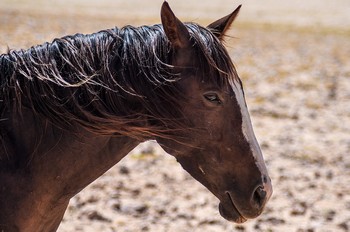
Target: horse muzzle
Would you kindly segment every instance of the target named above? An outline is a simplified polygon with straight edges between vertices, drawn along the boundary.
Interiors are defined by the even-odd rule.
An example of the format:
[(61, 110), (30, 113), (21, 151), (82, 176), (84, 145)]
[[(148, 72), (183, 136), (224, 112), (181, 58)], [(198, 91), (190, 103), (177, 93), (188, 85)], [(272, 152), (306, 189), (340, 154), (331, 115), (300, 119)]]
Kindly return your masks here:
[(249, 197), (245, 199), (240, 197), (235, 197), (235, 194), (231, 191), (226, 191), (222, 198), (222, 199), (219, 205), (219, 211), (222, 217), (229, 221), (237, 223), (243, 223), (249, 219), (255, 218), (261, 214), (266, 204), (270, 198), (273, 192), (271, 182), (268, 177), (264, 179), (264, 183), (257, 186), (256, 187), (249, 196)]

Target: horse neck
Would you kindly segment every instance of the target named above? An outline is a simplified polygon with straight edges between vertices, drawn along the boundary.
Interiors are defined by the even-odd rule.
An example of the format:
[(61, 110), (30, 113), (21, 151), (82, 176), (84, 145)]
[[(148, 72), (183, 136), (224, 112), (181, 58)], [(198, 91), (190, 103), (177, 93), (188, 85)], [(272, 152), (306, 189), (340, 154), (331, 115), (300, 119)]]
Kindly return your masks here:
[(25, 230), (46, 231), (50, 228), (59, 225), (54, 223), (56, 218), (61, 219), (70, 198), (101, 175), (126, 155), (139, 142), (127, 137), (99, 136), (80, 128), (74, 133), (56, 127), (40, 116), (34, 114), (30, 109), (24, 109), (21, 117), (14, 115), (6, 121), (0, 122), (1, 132), (6, 134), (5, 140), (1, 139), (3, 149), (0, 148), (0, 152), (5, 153), (0, 155), (0, 181), (2, 188), (0, 192), (0, 225), (17, 225), (20, 231)]

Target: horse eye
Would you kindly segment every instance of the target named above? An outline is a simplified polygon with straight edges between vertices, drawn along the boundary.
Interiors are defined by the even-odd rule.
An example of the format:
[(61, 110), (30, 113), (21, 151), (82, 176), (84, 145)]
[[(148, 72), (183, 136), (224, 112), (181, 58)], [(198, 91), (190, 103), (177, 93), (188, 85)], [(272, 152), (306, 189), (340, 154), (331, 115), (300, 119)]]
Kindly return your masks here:
[(204, 93), (204, 98), (210, 102), (219, 105), (222, 103), (219, 97), (216, 93), (206, 93), (205, 95)]

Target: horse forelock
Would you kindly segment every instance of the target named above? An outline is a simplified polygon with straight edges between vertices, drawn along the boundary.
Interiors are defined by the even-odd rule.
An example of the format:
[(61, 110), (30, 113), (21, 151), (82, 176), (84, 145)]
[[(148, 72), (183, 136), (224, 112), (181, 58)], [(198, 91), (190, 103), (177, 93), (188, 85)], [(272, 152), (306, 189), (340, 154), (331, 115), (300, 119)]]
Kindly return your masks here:
[[(171, 131), (182, 128), (181, 120), (175, 120), (182, 116), (178, 110), (181, 103), (180, 91), (174, 85), (180, 77), (172, 72), (171, 57), (171, 46), (167, 40), (161, 25), (137, 27), (127, 26), (120, 29), (116, 28), (88, 35), (78, 34), (57, 39), (52, 42), (32, 47), (28, 50), (10, 51), (6, 54), (0, 56), (0, 114), (3, 115), (5, 110), (15, 106), (19, 109), (23, 105), (32, 109), (36, 113), (43, 115), (51, 121), (64, 127), (70, 126), (76, 122), (97, 133), (108, 134), (121, 134), (139, 138), (146, 136), (166, 136)], [(218, 72), (220, 77), (208, 80), (221, 84), (234, 76), (235, 71), (231, 61), (225, 49), (210, 31), (190, 22), (187, 26), (194, 44), (194, 48), (200, 53), (200, 72)], [(149, 124), (154, 119), (172, 125), (166, 129)]]
[[(187, 24), (187, 28), (188, 28), (193, 39), (195, 43), (195, 48), (197, 49), (197, 53), (201, 53), (201, 58), (205, 60), (200, 63), (199, 68), (203, 75), (200, 76), (204, 77), (208, 77), (206, 81), (210, 82), (215, 83), (220, 86), (227, 85), (231, 82), (238, 79), (237, 73), (233, 63), (226, 49), (220, 39), (216, 36), (207, 28), (201, 27), (199, 24)], [(213, 74), (208, 76), (208, 73)]]

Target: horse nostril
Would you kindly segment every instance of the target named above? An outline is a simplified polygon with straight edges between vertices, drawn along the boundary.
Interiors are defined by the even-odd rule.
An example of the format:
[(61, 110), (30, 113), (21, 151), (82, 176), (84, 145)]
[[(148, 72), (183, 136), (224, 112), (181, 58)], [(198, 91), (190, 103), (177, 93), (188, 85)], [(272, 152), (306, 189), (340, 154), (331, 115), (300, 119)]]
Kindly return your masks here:
[(258, 186), (253, 195), (254, 202), (257, 203), (259, 208), (263, 206), (264, 205), (267, 193), (266, 192), (263, 188), (262, 186)]

